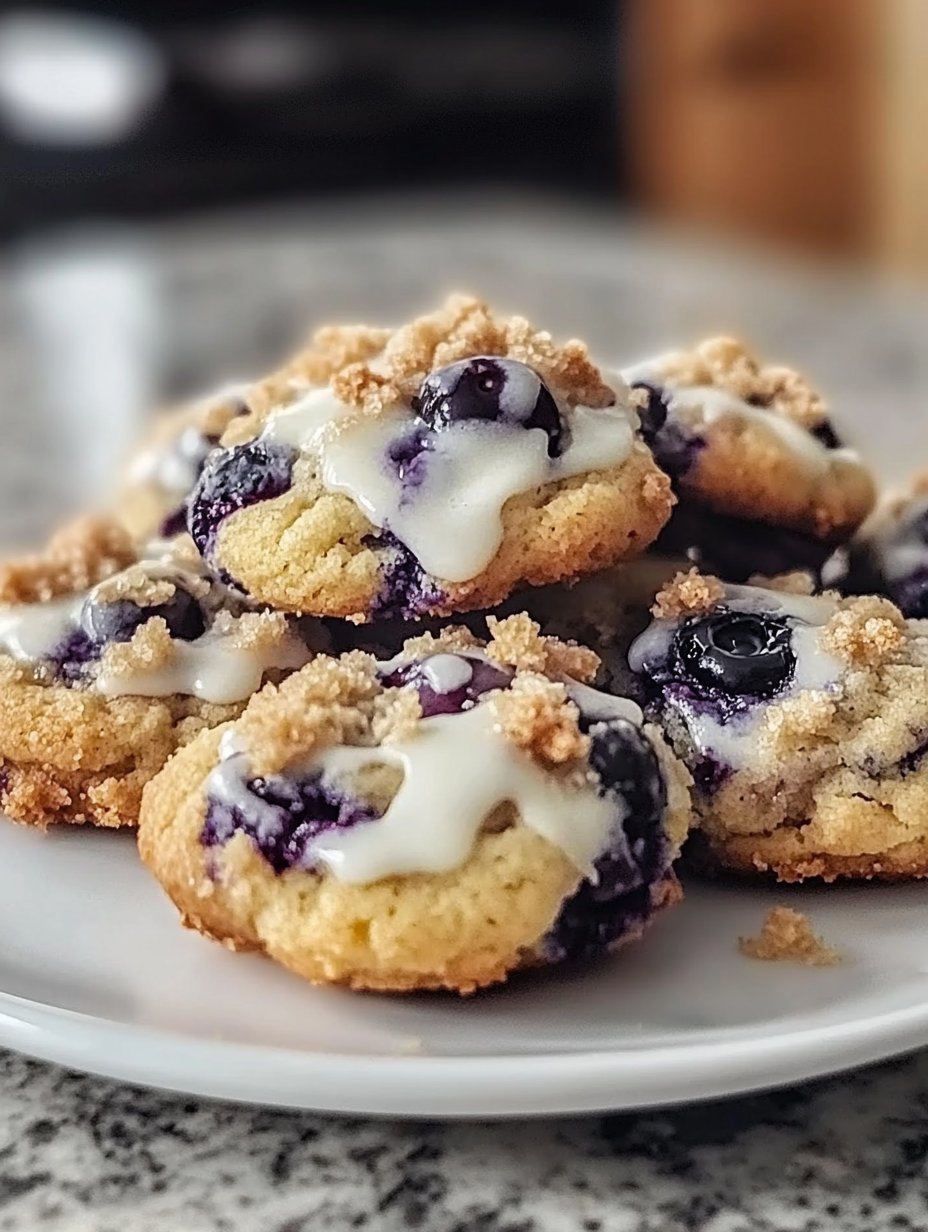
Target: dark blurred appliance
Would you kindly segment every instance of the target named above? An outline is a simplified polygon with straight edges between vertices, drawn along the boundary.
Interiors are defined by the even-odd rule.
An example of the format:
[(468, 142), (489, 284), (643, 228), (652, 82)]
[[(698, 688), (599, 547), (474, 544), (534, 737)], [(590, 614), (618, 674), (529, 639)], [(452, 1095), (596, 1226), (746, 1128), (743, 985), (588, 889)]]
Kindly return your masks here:
[[(469, 0), (467, 6), (404, 2), (263, 3), (247, 5), (184, 0), (160, 3), (65, 3), (17, 9), (17, 20), (37, 15), (74, 28), (91, 60), (110, 49), (129, 58), (108, 87), (118, 108), (118, 89), (138, 87), (143, 69), (131, 57), (144, 59), (149, 97), (135, 99), (124, 130), (81, 139), (79, 130), (84, 84), (79, 64), (60, 72), (41, 60), (44, 45), (2, 49), (9, 5), (0, 14), (0, 226), (6, 232), (88, 216), (140, 214), (301, 194), (427, 185), (533, 185), (588, 194), (611, 192), (618, 174), (616, 102), (617, 5), (577, 0), (570, 5), (542, 0), (514, 5)], [(68, 131), (34, 132), (12, 112), (2, 76), (5, 64), (14, 77), (30, 53), (39, 56), (38, 81), (66, 82), (71, 95), (59, 100)], [(114, 29), (130, 36), (128, 47), (108, 38)], [(51, 96), (39, 90), (31, 105), (41, 106)]]

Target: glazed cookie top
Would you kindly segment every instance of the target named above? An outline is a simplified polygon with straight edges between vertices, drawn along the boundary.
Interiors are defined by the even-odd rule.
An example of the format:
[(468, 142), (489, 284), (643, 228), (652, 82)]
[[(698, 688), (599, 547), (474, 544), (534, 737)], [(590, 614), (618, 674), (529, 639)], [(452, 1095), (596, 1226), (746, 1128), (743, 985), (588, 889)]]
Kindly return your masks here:
[(222, 705), (245, 700), (259, 687), (268, 672), (297, 669), (312, 657), (305, 638), (283, 614), (252, 611), (208, 576), (193, 546), (186, 537), (154, 543), (139, 557), (126, 531), (112, 523), (87, 518), (59, 532), (43, 553), (0, 565), (0, 660), (8, 677), (93, 691), (108, 697), (183, 695)]
[(685, 758), (704, 797), (717, 797), (732, 827), (742, 833), (772, 828), (784, 820), (802, 821), (840, 801), (856, 814), (894, 787), (928, 804), (928, 775), (922, 783), (928, 740), (928, 624), (906, 620), (888, 600), (873, 596), (845, 599), (831, 592), (819, 596), (721, 583), (693, 572), (681, 575), (657, 596), (654, 623), (631, 645), (630, 664), (644, 684), (676, 750)]
[(872, 509), (875, 491), (872, 478), (854, 451), (844, 448), (829, 419), (823, 398), (796, 372), (786, 367), (764, 365), (734, 338), (718, 337), (703, 341), (690, 351), (670, 352), (623, 368), (622, 376), (641, 398), (642, 431), (663, 468), (671, 475), (682, 496), (698, 500), (720, 513), (790, 528), (829, 542), (848, 537)]
[(875, 592), (886, 594), (906, 616), (921, 619), (928, 617), (928, 473), (914, 479), (908, 491), (891, 495), (884, 501), (856, 539), (849, 546), (846, 577), (839, 579), (841, 587), (858, 593)]
[(206, 780), (205, 847), (221, 846), (243, 830), (278, 873), (297, 868), (359, 885), (401, 875), (446, 873), (465, 862), (479, 833), (516, 824), (526, 825), (562, 851), (584, 877), (593, 879), (621, 870), (629, 886), (664, 875), (688, 825), (684, 773), (631, 701), (598, 692), (585, 683), (597, 666), (593, 652), (540, 636), (536, 625), (523, 615), (492, 623), (492, 640), (485, 646), (460, 627), (410, 641), (395, 659), (382, 663), (359, 651), (335, 659), (322, 656), (280, 685), (260, 693), (222, 739), (221, 760)]
[(183, 409), (162, 415), (132, 459), (118, 496), (119, 516), (134, 536), (142, 540), (152, 536), (169, 537), (186, 531), (186, 500), (198, 480), (207, 456), (215, 447), (233, 419), (249, 412), (245, 399), (249, 385), (237, 383), (220, 388)]
[[(637, 416), (618, 377), (608, 385), (579, 341), (559, 345), (520, 318), (498, 319), (480, 302), (456, 296), (443, 309), (396, 331), (328, 330), (307, 357), (248, 394), (253, 413), (232, 426), (223, 441), (225, 453), (213, 456), (191, 501), (189, 527), (201, 551), (219, 573), (232, 576), (257, 597), (280, 608), (365, 618), (376, 611), (386, 573), (416, 574), (417, 601), (395, 615), (440, 613), (498, 602), (520, 577), (515, 545), (507, 540), (507, 511), (522, 505), (541, 510), (560, 494), (564, 515), (554, 512), (525, 551), (545, 554), (557, 577), (642, 550), (670, 515), (669, 487), (637, 435)], [(305, 543), (310, 559), (289, 562), (291, 577), (266, 579), (267, 561), (254, 559), (261, 530), (243, 520), (259, 501), (294, 548)], [(617, 515), (614, 530), (596, 514), (608, 488), (611, 518), (626, 474), (626, 526)], [(561, 515), (571, 544), (570, 562), (553, 538)], [(586, 527), (579, 516), (585, 499), (592, 507)], [(326, 586), (320, 583), (321, 560), (331, 572)], [(394, 553), (378, 566), (376, 551)], [(353, 581), (355, 595), (342, 593)], [(590, 492), (578, 491), (589, 478)]]

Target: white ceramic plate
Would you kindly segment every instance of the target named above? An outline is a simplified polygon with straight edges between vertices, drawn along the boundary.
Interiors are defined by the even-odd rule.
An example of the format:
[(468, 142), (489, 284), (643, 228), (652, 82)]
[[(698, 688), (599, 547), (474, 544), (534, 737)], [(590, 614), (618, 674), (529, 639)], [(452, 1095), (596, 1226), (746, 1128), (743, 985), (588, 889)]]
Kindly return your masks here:
[[(800, 1080), (928, 1044), (928, 885), (797, 891), (693, 886), (684, 905), (665, 915), (642, 943), (592, 971), (549, 973), (465, 1001), (450, 997), (382, 998), (309, 987), (258, 956), (236, 955), (180, 928), (173, 908), (137, 861), (132, 835), (78, 831), (39, 833), (3, 824), (0, 835), (0, 1044), (79, 1069), (193, 1094), (321, 1110), (390, 1115), (493, 1116), (632, 1108), (720, 1095)], [(737, 936), (756, 932), (766, 909), (778, 900), (797, 903), (847, 960), (830, 970), (749, 961), (737, 952)]]

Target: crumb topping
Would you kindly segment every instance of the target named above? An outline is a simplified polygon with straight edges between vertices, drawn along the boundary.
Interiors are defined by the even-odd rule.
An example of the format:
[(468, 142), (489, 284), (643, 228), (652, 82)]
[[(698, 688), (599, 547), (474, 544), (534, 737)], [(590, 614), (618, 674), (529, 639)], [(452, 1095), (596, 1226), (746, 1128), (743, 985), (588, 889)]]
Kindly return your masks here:
[(137, 629), (129, 642), (108, 644), (101, 658), (101, 667), (105, 673), (114, 677), (129, 677), (141, 672), (154, 671), (165, 667), (171, 660), (174, 654), (174, 643), (166, 623), (162, 617), (153, 617)]
[(482, 643), (466, 626), (447, 626), (436, 634), (426, 633), (414, 638), (408, 639), (404, 642), (403, 651), (404, 656), (423, 658), (438, 653), (453, 653), (482, 648)]
[(383, 691), (378, 680), (376, 659), (362, 652), (353, 651), (337, 659), (322, 655), (279, 685), (268, 685), (252, 699), (238, 724), (238, 731), (248, 752), (253, 772), (258, 775), (278, 774), (291, 762), (330, 744), (373, 745), (375, 719), (381, 738), (389, 721), (385, 712), (402, 690)]
[(702, 576), (694, 566), (687, 572), (679, 572), (656, 596), (650, 612), (658, 619), (674, 619), (710, 610), (725, 597), (725, 589), (720, 580), (712, 576)]
[(509, 689), (495, 693), (489, 702), (495, 714), (501, 733), (511, 742), (542, 763), (561, 765), (586, 757), (590, 747), (590, 738), (579, 730), (579, 709), (568, 697), (565, 686), (542, 675), (526, 673), (517, 676)]
[(474, 355), (484, 354), (511, 358), (531, 366), (553, 390), (570, 404), (601, 408), (615, 404), (615, 390), (606, 384), (583, 343), (575, 339), (557, 346), (548, 332), (536, 330), (522, 317), (501, 318), (496, 316), (482, 300), (455, 294), (436, 312), (420, 317), (390, 334), (374, 366), (366, 358), (343, 366), (330, 377), (337, 398), (367, 414), (379, 414), (387, 406), (414, 398), (428, 372)]
[(44, 602), (89, 589), (136, 561), (136, 552), (128, 532), (111, 520), (94, 517), (85, 517), (68, 524), (53, 536), (43, 551), (0, 563), (0, 603), (13, 605)]
[(759, 935), (755, 937), (740, 938), (738, 944), (740, 952), (747, 957), (763, 961), (797, 961), (805, 965), (819, 967), (834, 966), (842, 961), (840, 953), (815, 934), (807, 917), (797, 910), (781, 905), (770, 909), (765, 918)]
[(496, 662), (526, 672), (533, 672), (551, 677), (568, 676), (586, 684), (594, 679), (600, 665), (599, 656), (587, 648), (542, 635), (540, 625), (523, 612), (503, 619), (487, 616), (487, 625), (492, 637), (486, 651), (488, 657)]
[(798, 372), (786, 367), (771, 365), (764, 366), (739, 340), (724, 335), (705, 340), (689, 351), (677, 352), (668, 357), (661, 370), (669, 382), (685, 386), (711, 385), (724, 390), (745, 401), (781, 413), (807, 428), (815, 427), (826, 418), (827, 409), (823, 399)]
[[(416, 689), (384, 686), (374, 656), (357, 650), (338, 658), (320, 656), (278, 685), (268, 685), (252, 699), (238, 725), (242, 746), (248, 749), (254, 774), (272, 774), (330, 744), (368, 746), (393, 743), (412, 737), (423, 715)], [(589, 681), (600, 663), (591, 651), (539, 635), (537, 626), (523, 614), (493, 623), (493, 639), (486, 648), (487, 657), (518, 670), (509, 689), (498, 690), (489, 697), (501, 735), (549, 767), (579, 761), (588, 754), (590, 741), (579, 727), (580, 714), (560, 676)], [(439, 653), (463, 653), (484, 647), (466, 628), (454, 627), (406, 641), (402, 657), (418, 660)], [(279, 630), (279, 615), (263, 614), (260, 619)], [(243, 617), (245, 626), (257, 628), (255, 617)]]
[(899, 657), (906, 643), (906, 623), (900, 611), (887, 599), (877, 596), (865, 596), (848, 600), (822, 630), (821, 640), (822, 648), (851, 666), (874, 668), (893, 661)]
[(214, 631), (221, 634), (228, 631), (231, 635), (231, 644), (235, 649), (245, 651), (255, 651), (280, 646), (291, 634), (290, 624), (286, 615), (280, 612), (262, 611), (264, 612), (248, 612), (236, 617), (226, 612), (218, 613), (213, 625)]
[(391, 336), (392, 330), (361, 325), (325, 325), (316, 330), (307, 346), (296, 354), (280, 369), (250, 389), (247, 398), (248, 406), (256, 417), (263, 418), (273, 409), (292, 400), (295, 395), (309, 387), (326, 385), (341, 369), (370, 360), (381, 351)]

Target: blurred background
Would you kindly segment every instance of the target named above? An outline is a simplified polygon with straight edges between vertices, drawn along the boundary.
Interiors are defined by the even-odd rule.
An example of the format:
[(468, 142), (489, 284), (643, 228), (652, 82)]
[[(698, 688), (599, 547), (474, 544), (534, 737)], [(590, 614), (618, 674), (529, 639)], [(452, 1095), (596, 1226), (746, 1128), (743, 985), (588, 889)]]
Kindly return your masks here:
[(871, 432), (884, 468), (917, 450), (928, 467), (925, 288), (928, 284), (928, 2), (917, 0), (586, 0), (503, 4), (474, 0), (461, 10), (428, 3), (167, 0), (3, 6), (0, 19), (0, 395), (8, 447), (0, 453), (0, 543), (20, 542), (111, 486), (112, 472), (152, 408), (272, 364), (320, 318), (403, 318), (455, 284), (497, 297), (555, 330), (584, 336), (612, 363), (719, 328), (745, 333), (773, 358), (805, 364), (867, 438), (875, 401), (884, 417), (891, 401), (898, 432)]

